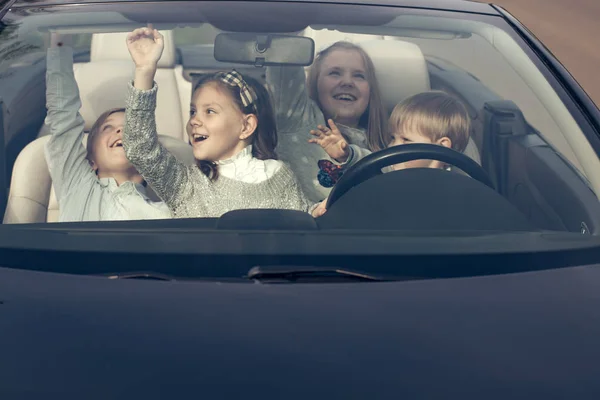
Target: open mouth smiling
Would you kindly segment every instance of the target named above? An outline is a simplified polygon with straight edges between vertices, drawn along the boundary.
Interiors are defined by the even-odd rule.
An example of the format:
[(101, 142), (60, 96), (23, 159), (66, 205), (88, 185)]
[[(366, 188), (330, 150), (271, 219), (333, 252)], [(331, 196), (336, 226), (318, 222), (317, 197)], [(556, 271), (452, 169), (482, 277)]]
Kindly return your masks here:
[(192, 142), (196, 142), (195, 143), (204, 141), (205, 140), (209, 137), (208, 136), (199, 134), (193, 134), (192, 137)]
[(353, 95), (345, 93), (341, 93), (343, 94), (338, 94), (334, 96), (333, 95), (334, 99), (342, 101), (351, 102), (356, 101), (357, 98)]
[(119, 147), (123, 147), (122, 139), (118, 139), (109, 146), (111, 148)]

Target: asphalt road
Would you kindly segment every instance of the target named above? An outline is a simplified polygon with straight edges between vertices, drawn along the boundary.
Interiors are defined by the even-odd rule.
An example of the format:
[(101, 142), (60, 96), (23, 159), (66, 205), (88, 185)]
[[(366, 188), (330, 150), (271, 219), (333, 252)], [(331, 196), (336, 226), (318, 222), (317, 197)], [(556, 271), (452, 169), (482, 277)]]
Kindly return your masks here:
[(600, 107), (600, 80), (598, 76), (600, 72), (600, 0), (491, 0), (491, 2), (502, 6), (529, 28), (554, 54), (559, 60), (570, 72), (592, 98)]

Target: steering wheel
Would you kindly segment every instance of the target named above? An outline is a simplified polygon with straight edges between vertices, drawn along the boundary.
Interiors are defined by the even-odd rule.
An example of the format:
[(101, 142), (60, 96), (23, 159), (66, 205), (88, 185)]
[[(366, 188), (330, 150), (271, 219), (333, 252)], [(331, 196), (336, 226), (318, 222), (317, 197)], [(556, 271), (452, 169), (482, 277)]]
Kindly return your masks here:
[(457, 167), (476, 180), (493, 189), (495, 189), (489, 177), (485, 171), (476, 161), (461, 153), (446, 147), (439, 145), (416, 143), (391, 147), (371, 154), (360, 160), (346, 171), (330, 192), (326, 206), (327, 210), (340, 198), (355, 186), (382, 173), (381, 168), (409, 161), (422, 159), (442, 161)]

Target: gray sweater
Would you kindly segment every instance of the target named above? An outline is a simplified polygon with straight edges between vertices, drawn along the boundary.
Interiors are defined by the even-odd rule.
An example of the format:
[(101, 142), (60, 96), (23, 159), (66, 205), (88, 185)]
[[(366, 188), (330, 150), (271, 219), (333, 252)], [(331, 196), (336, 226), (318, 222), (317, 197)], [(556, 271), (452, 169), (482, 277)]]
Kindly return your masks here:
[(144, 91), (135, 89), (130, 82), (126, 110), (126, 120), (123, 138), (123, 144), (128, 158), (152, 187), (157, 194), (168, 206), (176, 218), (211, 217), (218, 217), (229, 211), (239, 209), (289, 209), (310, 212), (310, 206), (290, 169), (283, 162), (280, 169), (270, 178), (258, 183), (248, 183), (221, 176), (216, 181), (212, 181), (200, 171), (196, 165), (189, 166), (181, 163), (159, 143), (156, 128), (155, 116), (157, 84), (150, 90)]
[[(336, 164), (318, 144), (307, 143), (311, 137), (310, 130), (316, 129), (317, 125), (325, 125), (325, 119), (323, 113), (314, 101), (309, 98), (304, 70), (302, 67), (267, 67), (267, 81), (270, 91), (273, 95), (276, 116), (278, 135), (278, 143), (277, 152), (281, 160), (289, 164), (296, 175), (308, 199), (313, 202), (321, 201), (327, 197), (331, 189), (321, 186), (317, 179), (319, 170), (318, 161), (322, 159), (329, 160)], [(345, 164), (349, 165), (369, 154), (365, 132), (360, 129), (354, 129), (337, 124), (350, 143), (352, 156)]]

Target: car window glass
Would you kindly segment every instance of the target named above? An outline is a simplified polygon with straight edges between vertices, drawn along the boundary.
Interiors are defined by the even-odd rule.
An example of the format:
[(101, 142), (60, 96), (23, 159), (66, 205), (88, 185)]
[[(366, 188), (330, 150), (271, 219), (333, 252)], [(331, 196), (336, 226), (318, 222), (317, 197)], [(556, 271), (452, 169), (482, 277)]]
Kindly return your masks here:
[[(500, 194), (533, 217), (532, 208), (542, 210), (553, 201), (529, 186), (524, 194), (517, 194), (521, 180), (526, 182), (540, 176), (553, 176), (549, 179), (576, 180), (591, 193), (600, 189), (600, 163), (581, 126), (565, 104), (569, 99), (550, 84), (540, 62), (532, 60), (517, 37), (499, 17), (409, 9), (362, 6), (306, 4), (302, 9), (294, 8), (295, 20), (285, 19), (295, 5), (274, 2), (271, 14), (262, 13), (265, 4), (247, 2), (226, 10), (215, 8), (213, 3), (201, 4), (181, 4), (181, 9), (158, 3), (143, 9), (133, 4), (123, 5), (58, 8), (46, 13), (23, 8), (7, 14), (4, 30), (0, 34), (0, 87), (5, 105), (11, 113), (5, 134), (9, 175), (18, 156), (28, 144), (51, 133), (45, 127), (44, 59), (49, 42), (49, 28), (64, 24), (61, 28), (73, 34), (75, 68), (83, 106), (81, 111), (88, 132), (97, 117), (112, 104), (123, 106), (126, 87), (126, 79), (133, 68), (127, 52), (103, 49), (103, 60), (111, 71), (102, 69), (89, 54), (94, 34), (130, 31), (144, 20), (157, 19), (157, 27), (168, 34), (173, 51), (159, 69), (159, 97), (156, 118), (159, 133), (188, 147), (187, 125), (193, 84), (205, 74), (232, 68), (256, 78), (268, 88), (278, 116), (278, 153), (298, 177), (319, 188), (322, 201), (342, 174), (336, 175), (336, 168), (308, 153), (318, 144), (303, 145), (311, 138), (310, 131), (327, 116), (327, 101), (356, 102), (360, 92), (332, 90), (329, 97), (316, 97), (306, 68), (290, 66), (275, 67), (284, 72), (280, 81), (268, 82), (268, 68), (220, 63), (214, 59), (212, 47), (218, 34), (227, 31), (255, 31), (266, 25), (277, 34), (306, 36), (312, 38), (318, 51), (341, 39), (366, 48), (373, 60), (385, 109), (383, 118), (387, 124), (394, 106), (421, 92), (441, 91), (459, 100), (467, 108), (470, 126), (467, 149), (461, 150), (489, 173)], [(361, 157), (376, 149), (370, 136), (373, 126), (362, 121), (356, 126), (340, 122), (344, 138), (357, 149), (351, 154)], [(389, 44), (387, 52), (378, 51), (374, 42)], [(342, 76), (345, 70), (336, 67), (326, 73)], [(73, 23), (84, 15), (95, 24)], [(368, 71), (361, 71), (351, 78), (367, 79)], [(255, 7), (257, 11), (241, 18), (239, 14)], [(292, 81), (294, 71), (303, 71), (298, 81)], [(314, 169), (307, 174), (302, 169), (307, 165)], [(286, 157), (295, 157), (298, 163), (288, 162)], [(547, 222), (545, 227), (561, 225)], [(346, 12), (347, 20), (338, 17)]]

